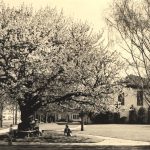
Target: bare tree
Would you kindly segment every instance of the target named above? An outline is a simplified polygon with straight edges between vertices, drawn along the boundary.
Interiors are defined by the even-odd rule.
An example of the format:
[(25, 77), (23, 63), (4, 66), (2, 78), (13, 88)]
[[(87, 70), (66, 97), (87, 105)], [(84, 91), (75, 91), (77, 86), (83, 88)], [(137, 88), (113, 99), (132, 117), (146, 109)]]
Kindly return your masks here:
[(131, 54), (129, 58), (124, 57), (131, 67), (130, 69), (134, 70), (135, 73), (140, 77), (140, 81), (138, 80), (139, 87), (143, 89), (144, 88), (146, 87), (146, 95), (144, 96), (149, 96), (150, 92), (149, 90), (150, 84), (150, 32), (150, 21), (149, 23), (150, 15), (150, 1), (148, 0), (137, 1), (129, 0), (120, 0), (114, 2), (111, 10), (112, 10), (111, 15), (107, 20), (108, 24), (109, 22), (109, 26), (113, 27), (119, 34), (121, 38), (122, 42), (121, 42), (123, 50), (125, 50), (127, 54)]

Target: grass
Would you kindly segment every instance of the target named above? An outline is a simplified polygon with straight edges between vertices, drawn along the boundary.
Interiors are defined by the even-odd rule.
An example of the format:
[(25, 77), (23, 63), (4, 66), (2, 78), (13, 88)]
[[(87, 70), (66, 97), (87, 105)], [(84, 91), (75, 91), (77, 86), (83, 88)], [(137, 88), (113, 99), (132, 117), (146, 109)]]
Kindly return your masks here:
[[(17, 138), (13, 139), (13, 142), (33, 142), (48, 143), (93, 143), (102, 141), (104, 140), (98, 140), (98, 141), (94, 138), (83, 136), (79, 136), (75, 135), (71, 136), (64, 136), (62, 132), (54, 131), (44, 131), (43, 135), (40, 137), (27, 137), (20, 139), (22, 138)], [(8, 142), (8, 136), (6, 135), (0, 135), (0, 141), (7, 142)]]
[[(141, 141), (150, 142), (150, 125), (130, 125), (122, 124), (124, 125), (118, 124), (109, 124), (85, 125), (84, 127), (85, 131), (80, 131), (80, 125), (69, 125), (73, 133), (73, 136), (69, 137), (64, 136), (63, 133), (64, 125), (60, 125), (48, 123), (46, 124), (41, 124), (40, 127), (42, 130), (46, 130), (45, 131), (42, 137), (36, 138), (34, 138), (16, 139), (17, 142), (27, 141), (30, 142), (40, 142), (55, 143), (59, 142), (60, 143), (94, 143), (104, 141), (99, 138), (93, 137), (96, 136), (100, 136), (116, 138), (130, 140)], [(0, 135), (0, 141), (3, 141), (8, 139), (8, 138)], [(87, 136), (89, 135), (94, 135), (92, 136)]]
[(96, 125), (86, 125), (85, 130), (86, 131), (78, 131), (76, 132), (85, 135), (101, 136), (108, 137), (123, 139), (130, 140), (141, 141), (150, 142), (150, 125), (130, 125), (114, 124), (100, 124)]

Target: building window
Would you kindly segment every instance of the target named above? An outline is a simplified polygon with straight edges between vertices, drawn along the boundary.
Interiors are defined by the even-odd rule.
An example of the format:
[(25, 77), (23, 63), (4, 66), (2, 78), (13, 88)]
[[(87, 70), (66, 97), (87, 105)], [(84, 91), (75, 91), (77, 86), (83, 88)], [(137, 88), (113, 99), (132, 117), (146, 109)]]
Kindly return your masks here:
[(79, 119), (79, 115), (77, 114), (73, 114), (73, 119)]
[(124, 91), (122, 94), (121, 92), (118, 96), (118, 103), (119, 101), (121, 105), (124, 105)]
[(137, 91), (137, 106), (143, 106), (143, 91)]

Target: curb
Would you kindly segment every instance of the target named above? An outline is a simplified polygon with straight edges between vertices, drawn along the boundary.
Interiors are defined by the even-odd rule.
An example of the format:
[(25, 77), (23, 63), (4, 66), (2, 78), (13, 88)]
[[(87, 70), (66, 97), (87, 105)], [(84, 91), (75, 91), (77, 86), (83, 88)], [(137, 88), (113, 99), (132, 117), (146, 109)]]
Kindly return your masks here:
[[(95, 146), (150, 146), (150, 142), (148, 145), (148, 143), (146, 144), (142, 144), (138, 143), (140, 144), (128, 143), (118, 143), (120, 144), (116, 143), (112, 144), (114, 143), (105, 143), (101, 142), (97, 143), (45, 143), (33, 142), (35, 143), (29, 142), (12, 142), (12, 145), (17, 146), (22, 146), (20, 145), (27, 146), (53, 146), (57, 147), (61, 146), (59, 147), (64, 146), (92, 146), (90, 147)], [(5, 146), (3, 145), (7, 146), (9, 145), (8, 142), (0, 142), (0, 146)]]

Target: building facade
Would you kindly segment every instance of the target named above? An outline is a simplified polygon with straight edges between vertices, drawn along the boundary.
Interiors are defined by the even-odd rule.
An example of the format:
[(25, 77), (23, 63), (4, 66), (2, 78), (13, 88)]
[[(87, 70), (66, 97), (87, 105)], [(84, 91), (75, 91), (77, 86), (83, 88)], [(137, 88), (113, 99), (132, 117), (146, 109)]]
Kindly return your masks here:
[(117, 104), (113, 104), (119, 109), (117, 110), (120, 114), (120, 118), (125, 117), (126, 117), (126, 121), (129, 122), (130, 113), (132, 110), (133, 109), (135, 110), (135, 114), (137, 118), (140, 113), (140, 109), (144, 110), (143, 114), (144, 116), (143, 115), (144, 119), (144, 121), (146, 124), (148, 120), (148, 116), (149, 104), (147, 100), (144, 95), (144, 90), (140, 89), (141, 88), (124, 87), (121, 92), (115, 95), (115, 99), (117, 100)]

